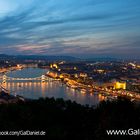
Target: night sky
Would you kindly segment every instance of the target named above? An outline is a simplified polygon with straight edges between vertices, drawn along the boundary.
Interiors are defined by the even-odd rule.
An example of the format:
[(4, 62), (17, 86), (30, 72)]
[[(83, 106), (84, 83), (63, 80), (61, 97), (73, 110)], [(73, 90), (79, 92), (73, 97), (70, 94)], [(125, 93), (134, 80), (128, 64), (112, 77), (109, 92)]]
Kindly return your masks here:
[(99, 57), (103, 56), (116, 57), (134, 57), (138, 58), (140, 54), (140, 0), (0, 0), (0, 53), (7, 54), (21, 54), (58, 55), (66, 55), (88, 57)]

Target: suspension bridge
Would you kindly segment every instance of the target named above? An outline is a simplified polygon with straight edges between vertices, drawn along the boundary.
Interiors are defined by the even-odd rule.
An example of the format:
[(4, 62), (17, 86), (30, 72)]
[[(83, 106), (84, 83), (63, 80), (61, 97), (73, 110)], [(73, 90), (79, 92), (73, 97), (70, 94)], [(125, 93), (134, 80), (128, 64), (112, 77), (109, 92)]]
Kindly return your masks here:
[(22, 78), (14, 77), (10, 77), (6, 75), (4, 75), (0, 77), (0, 80), (4, 83), (10, 81), (38, 81), (45, 82), (50, 81), (54, 81), (56, 80), (45, 75), (41, 75), (40, 77), (28, 78)]

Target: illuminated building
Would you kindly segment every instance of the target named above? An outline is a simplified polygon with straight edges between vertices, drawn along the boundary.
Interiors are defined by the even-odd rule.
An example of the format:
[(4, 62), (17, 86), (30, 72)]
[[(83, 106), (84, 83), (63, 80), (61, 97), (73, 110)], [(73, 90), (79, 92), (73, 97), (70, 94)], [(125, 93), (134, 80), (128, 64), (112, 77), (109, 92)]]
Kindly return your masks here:
[(103, 73), (105, 71), (100, 69), (96, 71), (99, 73)]
[(83, 78), (87, 77), (87, 74), (86, 73), (80, 73), (80, 77), (85, 77)]
[(54, 68), (58, 69), (58, 65), (56, 64), (52, 64), (51, 63), (50, 68)]
[(66, 62), (64, 61), (63, 61), (58, 64), (64, 64)]
[(140, 65), (137, 65), (137, 68), (140, 68)]
[(50, 64), (50, 68), (53, 68), (53, 66), (54, 65)]
[(74, 67), (74, 70), (77, 70), (77, 67)]
[(130, 63), (128, 64), (134, 67), (137, 66), (133, 63)]
[(62, 74), (58, 77), (60, 78), (64, 78), (64, 76)]
[(3, 75), (3, 83), (6, 83), (7, 76), (5, 75)]
[(23, 67), (21, 64), (17, 64), (17, 69), (22, 69)]
[(115, 89), (124, 89), (125, 91), (126, 87), (126, 83), (124, 82), (116, 82), (114, 86)]
[(59, 75), (58, 74), (54, 72), (50, 72), (49, 71), (48, 76), (55, 78)]
[(62, 78), (69, 78), (70, 76), (70, 74), (64, 73), (62, 73), (62, 75), (61, 73), (59, 77)]
[(78, 78), (78, 74), (74, 74), (75, 77)]

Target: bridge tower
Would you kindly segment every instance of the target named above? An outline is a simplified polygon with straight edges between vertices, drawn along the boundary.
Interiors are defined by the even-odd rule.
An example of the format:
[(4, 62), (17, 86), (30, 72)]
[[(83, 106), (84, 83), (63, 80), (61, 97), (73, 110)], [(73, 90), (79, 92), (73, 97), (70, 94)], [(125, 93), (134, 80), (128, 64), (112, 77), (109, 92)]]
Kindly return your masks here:
[(41, 76), (41, 81), (44, 82), (46, 81), (46, 76), (44, 75)]
[(5, 75), (3, 75), (3, 83), (5, 83), (7, 79), (7, 76)]

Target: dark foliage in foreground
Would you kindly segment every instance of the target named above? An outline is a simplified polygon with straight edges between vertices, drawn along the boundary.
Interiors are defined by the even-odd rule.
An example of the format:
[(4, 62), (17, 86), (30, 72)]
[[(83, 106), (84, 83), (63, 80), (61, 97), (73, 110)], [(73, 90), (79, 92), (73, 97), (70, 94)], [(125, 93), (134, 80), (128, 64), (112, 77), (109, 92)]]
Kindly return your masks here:
[(117, 101), (111, 102), (103, 102), (95, 109), (91, 108), (87, 106), (82, 106), (74, 102), (68, 101), (64, 101), (60, 99), (55, 100), (54, 98), (47, 98), (45, 99), (41, 99), (32, 101), (28, 101), (25, 103), (21, 103), (4, 105), (0, 105), (0, 128), (3, 132), (3, 130), (42, 130), (46, 131), (46, 135), (48, 138), (65, 139), (81, 139), (88, 140), (99, 139), (97, 140), (104, 139), (119, 139), (124, 138), (124, 136), (118, 137), (120, 136), (107, 136), (106, 129), (127, 129), (132, 128), (136, 129), (140, 128), (140, 106), (135, 105), (128, 100), (120, 97)]

